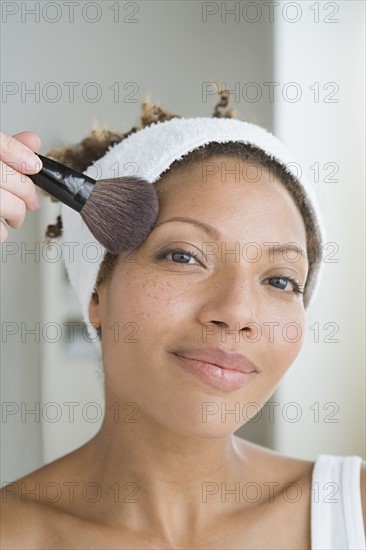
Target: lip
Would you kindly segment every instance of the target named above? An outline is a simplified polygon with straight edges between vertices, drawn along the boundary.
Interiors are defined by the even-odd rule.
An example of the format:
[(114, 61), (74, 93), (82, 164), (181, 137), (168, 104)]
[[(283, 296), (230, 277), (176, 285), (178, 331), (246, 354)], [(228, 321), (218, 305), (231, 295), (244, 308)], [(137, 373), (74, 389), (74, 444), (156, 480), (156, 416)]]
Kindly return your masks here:
[(245, 386), (252, 380), (259, 371), (258, 367), (243, 355), (232, 352), (228, 352), (216, 347), (208, 346), (209, 347), (187, 348), (183, 348), (173, 352), (182, 368), (198, 377), (212, 387), (226, 391), (232, 391)]

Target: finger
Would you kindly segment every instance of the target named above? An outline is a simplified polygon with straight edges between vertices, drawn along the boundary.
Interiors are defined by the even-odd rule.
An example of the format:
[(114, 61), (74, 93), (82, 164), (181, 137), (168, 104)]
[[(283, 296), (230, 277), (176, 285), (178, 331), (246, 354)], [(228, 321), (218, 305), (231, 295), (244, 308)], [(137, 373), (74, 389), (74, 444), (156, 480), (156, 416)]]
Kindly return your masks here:
[(24, 131), (13, 135), (12, 137), (17, 140), (30, 149), (35, 152), (39, 152), (41, 148), (41, 139), (36, 133), (28, 131)]
[(0, 220), (0, 243), (3, 243), (6, 239), (8, 235), (8, 230), (4, 222)]
[[(42, 144), (39, 135), (33, 132), (29, 131), (23, 131), (12, 136), (13, 138), (18, 140), (34, 152), (39, 152)], [(34, 189), (34, 193), (31, 194), (29, 202), (26, 201), (27, 209), (33, 211), (39, 208), (41, 204), (41, 199), (37, 192), (38, 188), (34, 184), (30, 178), (27, 178), (28, 181)]]
[(3, 189), (0, 189), (0, 217), (5, 219), (8, 224), (12, 227), (16, 229), (20, 227), (24, 220), (26, 212), (26, 206), (24, 202), (20, 199), (11, 193)]
[(38, 156), (33, 153), (33, 151), (16, 139), (1, 132), (0, 133), (0, 159), (8, 165), (13, 167), (18, 171), (24, 173), (38, 173), (42, 166), (41, 161)]
[(32, 180), (26, 175), (18, 172), (6, 164), (0, 161), (0, 188), (1, 188), (13, 194), (25, 202), (27, 209), (33, 211), (39, 208), (40, 204), (40, 198), (36, 191), (36, 187)]

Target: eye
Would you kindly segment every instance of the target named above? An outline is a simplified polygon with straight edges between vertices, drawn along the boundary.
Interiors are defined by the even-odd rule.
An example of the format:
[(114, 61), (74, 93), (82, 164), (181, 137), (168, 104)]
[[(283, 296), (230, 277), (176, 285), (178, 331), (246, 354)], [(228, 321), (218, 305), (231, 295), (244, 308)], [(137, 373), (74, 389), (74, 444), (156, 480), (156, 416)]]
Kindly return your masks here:
[(301, 283), (294, 278), (288, 276), (282, 275), (277, 276), (268, 278), (267, 280), (270, 285), (277, 289), (281, 291), (288, 292), (288, 293), (292, 292), (296, 294), (303, 294), (303, 289)]
[[(172, 261), (176, 263), (179, 263), (191, 265), (193, 264), (188, 264), (189, 260), (188, 258), (188, 261), (184, 261), (185, 259), (190, 256), (194, 258), (200, 263), (198, 259), (198, 255), (194, 252), (190, 250), (186, 250), (179, 248), (173, 248), (175, 249), (166, 250), (158, 254), (157, 259), (163, 259), (167, 257), (170, 253), (172, 256)], [(186, 258), (184, 258), (185, 255)]]

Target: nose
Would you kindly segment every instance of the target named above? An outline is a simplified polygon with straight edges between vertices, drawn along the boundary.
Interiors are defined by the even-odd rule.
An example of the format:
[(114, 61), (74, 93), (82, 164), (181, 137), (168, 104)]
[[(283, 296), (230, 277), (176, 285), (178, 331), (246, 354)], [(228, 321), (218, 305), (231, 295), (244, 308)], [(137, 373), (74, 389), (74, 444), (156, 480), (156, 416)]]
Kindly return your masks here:
[(235, 335), (236, 341), (243, 333), (245, 338), (253, 340), (257, 336), (259, 327), (257, 311), (258, 306), (252, 286), (249, 282), (248, 278), (244, 278), (242, 268), (238, 274), (233, 266), (228, 266), (205, 281), (205, 286), (199, 290), (202, 298), (198, 309), (197, 318), (204, 327), (212, 326), (212, 330), (207, 329), (208, 333), (217, 331), (218, 327), (224, 333)]

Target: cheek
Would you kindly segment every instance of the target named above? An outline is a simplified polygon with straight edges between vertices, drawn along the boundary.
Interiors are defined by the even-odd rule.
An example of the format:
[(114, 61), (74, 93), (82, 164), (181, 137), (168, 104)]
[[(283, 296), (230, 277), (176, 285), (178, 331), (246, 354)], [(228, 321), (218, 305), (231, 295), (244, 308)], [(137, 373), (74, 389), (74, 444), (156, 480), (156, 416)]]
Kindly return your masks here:
[[(270, 320), (262, 323), (266, 343), (265, 350), (266, 355), (265, 362), (267, 366), (268, 374), (274, 377), (284, 374), (291, 365), (299, 353), (303, 345), (305, 334), (305, 314), (303, 306), (299, 302), (290, 306), (287, 305), (280, 308), (272, 315)], [(269, 319), (269, 314), (266, 319)]]
[[(272, 309), (266, 305), (266, 315), (261, 315), (257, 320), (260, 327), (259, 331), (260, 337), (255, 343), (244, 344), (243, 349), (248, 351), (253, 359), (257, 360), (261, 368), (261, 373), (243, 393), (243, 402), (254, 402), (261, 406), (269, 399), (296, 358), (302, 347), (304, 339), (305, 319), (303, 306), (299, 303), (290, 307), (286, 304)], [(256, 410), (253, 409), (253, 416)]]
[[(126, 343), (132, 342), (139, 347), (152, 345), (157, 343), (157, 338), (168, 334), (170, 329), (186, 316), (189, 308), (189, 302), (181, 283), (177, 284), (170, 280), (165, 280), (148, 271), (129, 270), (121, 276), (116, 277), (111, 286), (105, 312), (104, 324), (108, 329), (106, 335), (103, 331), (103, 340), (106, 348), (112, 347), (121, 350), (119, 346), (109, 346), (115, 338), (115, 333), (118, 327), (119, 334), (118, 343), (122, 345)], [(115, 326), (113, 335), (108, 327)]]

